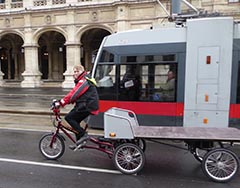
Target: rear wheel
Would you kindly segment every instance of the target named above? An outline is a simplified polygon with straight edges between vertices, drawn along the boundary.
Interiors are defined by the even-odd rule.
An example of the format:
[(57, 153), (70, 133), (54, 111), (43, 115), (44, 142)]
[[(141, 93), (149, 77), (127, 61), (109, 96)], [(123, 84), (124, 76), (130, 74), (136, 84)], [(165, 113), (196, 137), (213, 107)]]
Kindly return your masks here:
[(119, 140), (121, 141), (117, 144), (131, 143), (136, 145), (139, 146), (142, 151), (145, 152), (146, 148), (146, 141), (144, 139), (140, 138), (135, 138), (137, 139), (125, 139)]
[(239, 164), (238, 157), (231, 151), (227, 149), (221, 148), (217, 149), (214, 149), (206, 154), (203, 159), (202, 164), (202, 168), (207, 177), (216, 182), (226, 182), (233, 178), (237, 173), (239, 168)]
[(140, 147), (143, 152), (145, 152), (146, 148), (146, 141), (143, 139), (135, 139), (134, 141), (136, 145)]
[(138, 146), (134, 144), (130, 143), (126, 143), (117, 147), (115, 151), (114, 150), (113, 160), (115, 167), (120, 171), (125, 174), (135, 174), (139, 172), (143, 167), (145, 163), (145, 156), (141, 148)]
[(192, 148), (192, 153), (196, 160), (200, 162), (200, 163), (202, 162), (204, 157), (206, 153), (215, 148), (222, 148), (223, 146), (224, 145), (220, 142), (204, 141), (200, 142), (197, 142), (197, 144), (195, 143), (191, 146)]
[(54, 134), (50, 133), (45, 135), (40, 139), (39, 144), (39, 149), (43, 156), (47, 158), (48, 159), (54, 160), (60, 158), (63, 154), (65, 150), (65, 146), (64, 141), (59, 135), (57, 135), (53, 137), (53, 135)]

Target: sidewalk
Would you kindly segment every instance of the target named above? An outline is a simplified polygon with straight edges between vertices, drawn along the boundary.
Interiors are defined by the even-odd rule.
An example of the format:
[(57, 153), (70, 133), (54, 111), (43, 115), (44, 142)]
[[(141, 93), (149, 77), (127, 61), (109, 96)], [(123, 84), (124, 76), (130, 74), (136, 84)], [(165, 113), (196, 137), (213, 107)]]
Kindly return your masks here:
[[(0, 88), (0, 112), (3, 113), (12, 113), (33, 114), (46, 114), (44, 115), (50, 114), (50, 106), (53, 99), (60, 99), (69, 92), (70, 89), (54, 88)], [(62, 109), (62, 113), (64, 114), (68, 112), (71, 108), (71, 105), (64, 108)]]
[[(40, 130), (44, 130), (48, 131), (53, 129), (52, 122), (51, 124), (50, 116), (52, 113), (50, 109), (50, 106), (53, 99), (60, 99), (68, 93), (71, 89), (55, 88), (0, 88), (0, 117), (1, 119), (0, 124), (0, 128), (7, 128), (14, 129), (12, 128), (27, 129)], [(72, 105), (67, 105), (66, 107), (61, 109), (61, 113), (62, 117), (72, 109)], [(97, 130), (89, 128), (89, 133), (96, 134), (103, 134), (103, 130)]]

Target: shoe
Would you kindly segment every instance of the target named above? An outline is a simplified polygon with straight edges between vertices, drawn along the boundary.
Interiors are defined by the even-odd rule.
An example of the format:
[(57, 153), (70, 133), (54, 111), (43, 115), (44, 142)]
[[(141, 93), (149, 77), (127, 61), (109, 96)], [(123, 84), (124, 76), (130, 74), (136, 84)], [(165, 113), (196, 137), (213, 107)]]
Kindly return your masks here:
[(75, 134), (76, 138), (76, 142), (77, 141), (81, 138), (81, 134)]
[(76, 143), (77, 146), (84, 142), (84, 141), (88, 140), (89, 137), (87, 133), (85, 133)]
[(82, 148), (80, 147), (84, 147), (82, 146), (86, 145), (87, 142), (85, 141), (84, 141), (78, 145), (74, 144), (75, 145), (69, 145), (69, 149), (76, 151), (77, 150)]
[(69, 145), (69, 147), (72, 151), (73, 150), (78, 146), (74, 144), (75, 145)]
[(69, 148), (73, 150), (79, 149), (81, 147), (85, 145), (87, 140), (89, 137), (87, 133), (86, 133), (78, 140), (77, 140), (76, 144), (72, 145), (69, 145)]

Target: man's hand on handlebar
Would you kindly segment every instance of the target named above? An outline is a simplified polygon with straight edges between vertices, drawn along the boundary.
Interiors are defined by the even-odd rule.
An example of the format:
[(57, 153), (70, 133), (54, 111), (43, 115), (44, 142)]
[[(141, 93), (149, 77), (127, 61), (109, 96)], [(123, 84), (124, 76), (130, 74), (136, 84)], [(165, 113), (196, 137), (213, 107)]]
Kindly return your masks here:
[(61, 104), (59, 100), (55, 99), (53, 99), (51, 107), (53, 109), (54, 108), (55, 109), (59, 109), (61, 106)]

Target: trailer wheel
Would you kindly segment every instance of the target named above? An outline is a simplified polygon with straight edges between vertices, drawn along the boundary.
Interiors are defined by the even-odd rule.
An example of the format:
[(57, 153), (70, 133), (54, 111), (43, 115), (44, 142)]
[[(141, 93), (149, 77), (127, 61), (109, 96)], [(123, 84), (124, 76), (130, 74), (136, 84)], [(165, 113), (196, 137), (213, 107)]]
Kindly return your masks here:
[(134, 144), (130, 143), (126, 143), (117, 147), (113, 155), (113, 161), (116, 168), (120, 171), (125, 174), (135, 174), (139, 172), (143, 167), (145, 163), (145, 156), (141, 148), (138, 146)]
[(192, 153), (196, 160), (200, 162), (201, 163), (202, 163), (204, 156), (206, 153), (215, 148), (223, 148), (223, 144), (220, 142), (208, 142), (212, 144), (212, 145), (213, 146), (204, 148), (202, 147), (194, 147), (192, 151)]
[(204, 173), (205, 173), (207, 177), (216, 182), (226, 182), (233, 178), (237, 173), (239, 168), (239, 164), (238, 157), (231, 151), (227, 149), (221, 148), (217, 148), (219, 149), (214, 149), (207, 153), (206, 154), (203, 159), (202, 164), (202, 169)]
[(146, 149), (146, 141), (143, 139), (136, 139), (135, 141), (136, 145), (138, 145), (141, 149), (144, 153)]

